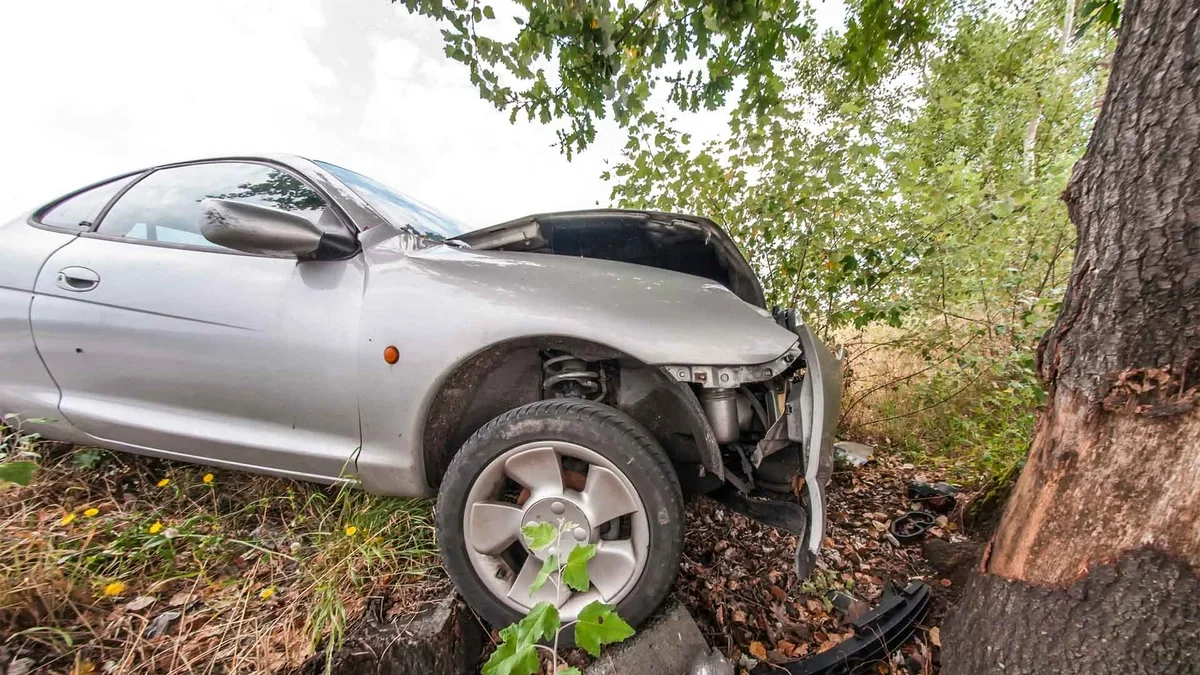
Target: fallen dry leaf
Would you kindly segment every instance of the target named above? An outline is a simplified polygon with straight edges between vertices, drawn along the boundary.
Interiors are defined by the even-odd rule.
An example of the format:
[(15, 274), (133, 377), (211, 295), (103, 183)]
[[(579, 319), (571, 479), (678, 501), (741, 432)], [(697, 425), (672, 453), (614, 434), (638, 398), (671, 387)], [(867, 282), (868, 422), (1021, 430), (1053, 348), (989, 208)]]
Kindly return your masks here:
[(152, 605), (158, 599), (153, 596), (147, 596), (138, 596), (125, 605), (126, 609), (132, 611), (139, 611)]
[(941, 647), (940, 634), (940, 628), (935, 626), (930, 629), (928, 634), (930, 643), (937, 647)]
[(750, 642), (749, 649), (748, 647), (751, 656), (759, 661), (763, 661), (767, 660), (767, 653), (765, 647), (762, 642), (756, 641)]

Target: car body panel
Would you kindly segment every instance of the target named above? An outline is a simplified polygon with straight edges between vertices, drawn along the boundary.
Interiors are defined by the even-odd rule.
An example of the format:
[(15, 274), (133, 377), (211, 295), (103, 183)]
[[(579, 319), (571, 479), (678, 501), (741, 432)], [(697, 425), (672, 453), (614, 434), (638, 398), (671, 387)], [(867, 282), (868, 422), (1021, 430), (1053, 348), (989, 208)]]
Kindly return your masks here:
[(745, 301), (765, 309), (766, 305), (761, 283), (736, 245), (725, 231), (710, 220), (692, 215), (629, 209), (591, 209), (532, 215), (465, 234), (456, 238), (477, 250), (496, 249), (543, 252), (568, 256), (605, 259), (689, 273), (715, 280), (724, 285)]
[[(74, 240), (76, 234), (49, 229), (33, 228), (26, 223), (29, 214), (0, 226), (0, 413), (19, 413), (19, 422), (25, 431), (46, 433), (52, 437), (77, 441), (86, 438), (62, 419), (58, 411), (59, 391), (43, 364), (35, 344), (29, 322), (30, 307), (34, 296), (33, 287), (44, 261), (56, 251)], [(42, 422), (29, 422), (29, 420), (46, 420)]]
[[(237, 463), (305, 477), (336, 477), (353, 455), (359, 440), (353, 357), (364, 273), (361, 260), (301, 263), (294, 260), (148, 245), (84, 234), (51, 255), (39, 274), (30, 319), (41, 355), (62, 392), (59, 410), (63, 417), (98, 442), (138, 452)], [(100, 278), (95, 288), (84, 292), (64, 289), (55, 280), (59, 271), (70, 266), (94, 270)]]
[[(617, 262), (494, 250), (477, 251), (444, 245), (424, 246), (410, 235), (399, 234), (376, 243), (364, 237), (364, 254), (368, 269), (360, 343), (364, 347), (360, 364), (363, 447), (357, 464), (365, 487), (383, 492), (429, 490), (423, 478), (420, 448), (421, 429), (438, 386), (461, 362), (487, 347), (518, 338), (544, 336), (579, 338), (616, 350), (651, 366), (683, 360), (705, 365), (747, 365), (771, 361), (796, 344), (797, 337), (719, 284), (691, 275)], [(390, 366), (381, 359), (384, 347), (397, 346), (401, 360)]]
[(827, 516), (826, 511), (826, 491), (833, 469), (833, 444), (842, 395), (842, 378), (841, 363), (815, 335), (808, 326), (800, 325), (797, 330), (806, 359), (807, 373), (801, 386), (798, 403), (799, 409), (791, 411), (793, 417), (799, 412), (800, 437), (791, 439), (801, 443), (804, 460), (804, 479), (809, 501), (810, 524), (804, 540), (798, 548), (796, 556), (797, 571), (801, 578), (806, 578), (815, 565), (816, 557), (824, 540)]

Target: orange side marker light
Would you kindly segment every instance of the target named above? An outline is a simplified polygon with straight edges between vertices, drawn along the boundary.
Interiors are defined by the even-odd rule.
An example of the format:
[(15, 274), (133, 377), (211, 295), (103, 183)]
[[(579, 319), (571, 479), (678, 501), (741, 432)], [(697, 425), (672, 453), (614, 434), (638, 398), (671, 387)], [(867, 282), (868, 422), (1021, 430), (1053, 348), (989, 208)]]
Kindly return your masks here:
[(384, 351), (384, 359), (388, 364), (393, 365), (397, 363), (400, 355), (398, 349), (394, 346), (387, 346)]

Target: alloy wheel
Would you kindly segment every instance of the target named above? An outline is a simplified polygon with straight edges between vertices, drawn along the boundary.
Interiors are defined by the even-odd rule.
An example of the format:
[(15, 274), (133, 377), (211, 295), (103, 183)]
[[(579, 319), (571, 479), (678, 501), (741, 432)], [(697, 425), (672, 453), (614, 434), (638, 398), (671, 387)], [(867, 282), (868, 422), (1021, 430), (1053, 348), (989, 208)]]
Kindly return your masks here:
[[(485, 466), (470, 488), (463, 517), (468, 557), (477, 575), (498, 600), (523, 613), (542, 601), (556, 604), (564, 621), (573, 620), (584, 606), (595, 600), (616, 604), (631, 591), (644, 569), (649, 548), (649, 525), (644, 504), (633, 485), (617, 466), (597, 452), (573, 443), (555, 440), (526, 443), (501, 454)], [(595, 544), (598, 550), (588, 565), (591, 587), (583, 592), (557, 587), (554, 577), (533, 594), (530, 587), (552, 550), (531, 551), (521, 535), (521, 527), (534, 522), (572, 523), (557, 543), (563, 560), (576, 545)]]

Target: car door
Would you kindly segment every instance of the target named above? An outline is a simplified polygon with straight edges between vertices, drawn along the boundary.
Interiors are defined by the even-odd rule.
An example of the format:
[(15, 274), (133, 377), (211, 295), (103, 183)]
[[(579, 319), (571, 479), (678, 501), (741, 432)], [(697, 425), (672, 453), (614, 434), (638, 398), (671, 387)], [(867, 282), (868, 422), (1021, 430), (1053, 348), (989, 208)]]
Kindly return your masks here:
[(37, 432), (57, 440), (78, 440), (83, 437), (60, 417), (58, 410), (59, 390), (47, 372), (35, 348), (29, 320), (31, 302), (38, 272), (52, 253), (73, 241), (80, 232), (90, 227), (98, 214), (116, 193), (136, 178), (136, 174), (120, 177), (78, 190), (38, 210), (0, 226), (0, 415), (4, 415), (6, 423), (20, 426), (24, 432)]
[(310, 261), (241, 253), (209, 243), (199, 232), (204, 198), (244, 201), (296, 213), (326, 226), (349, 227), (316, 190), (282, 166), (256, 162), (222, 161), (159, 168), (132, 184), (100, 215), (98, 226), (52, 254), (38, 275), (30, 319), (37, 347), (61, 391), (60, 411), (73, 425), (110, 447), (317, 479), (338, 477), (359, 446), (359, 421), (353, 380), (355, 347), (364, 276), (361, 255), (342, 260)]

